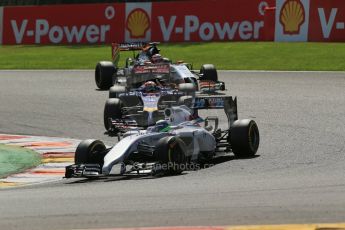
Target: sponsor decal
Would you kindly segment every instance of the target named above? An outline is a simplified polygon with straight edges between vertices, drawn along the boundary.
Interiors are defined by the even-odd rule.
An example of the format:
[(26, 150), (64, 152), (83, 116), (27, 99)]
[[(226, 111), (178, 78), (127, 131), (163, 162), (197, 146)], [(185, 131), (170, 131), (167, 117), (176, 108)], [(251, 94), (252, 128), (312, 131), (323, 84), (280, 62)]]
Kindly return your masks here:
[(300, 32), (301, 25), (305, 22), (305, 13), (303, 5), (300, 1), (301, 0), (289, 0), (284, 3), (280, 12), (280, 15), (279, 20), (283, 27), (283, 33), (286, 34), (299, 34)]
[(33, 37), (36, 44), (40, 44), (44, 37), (48, 38), (49, 43), (57, 44), (62, 43), (65, 38), (69, 44), (73, 42), (80, 43), (84, 38), (89, 43), (105, 42), (105, 38), (108, 31), (109, 33), (110, 25), (102, 25), (98, 26), (93, 24), (91, 25), (71, 26), (73, 27), (67, 26), (51, 25), (48, 20), (44, 19), (39, 19), (35, 20), (33, 30), (28, 27), (29, 20), (28, 19), (18, 22), (15, 20), (11, 20), (11, 25), (15, 38), (16, 43), (18, 44), (22, 43), (24, 37)]
[(151, 15), (152, 3), (126, 3), (126, 10), (125, 33), (125, 42), (146, 41), (150, 41), (151, 39)]
[(170, 72), (170, 65), (168, 64), (156, 64), (152, 65), (143, 65), (135, 66), (134, 69), (134, 73), (137, 74), (153, 73), (162, 74), (169, 74)]
[(318, 0), (311, 1), (310, 26), (309, 32), (310, 36), (310, 41), (330, 41), (345, 42), (345, 1), (341, 0), (330, 0), (326, 1)]
[(166, 23), (164, 17), (165, 16), (159, 16), (158, 20), (159, 20), (161, 30), (163, 34), (163, 41), (169, 41), (171, 37), (172, 33), (179, 34), (183, 34), (183, 41), (192, 41), (192, 35), (195, 34), (198, 36), (198, 40), (202, 41), (221, 40), (234, 40), (235, 36), (239, 36), (239, 40), (250, 40), (259, 38), (259, 31), (264, 25), (263, 21), (256, 21), (252, 22), (247, 20), (242, 21), (228, 22), (222, 23), (216, 22), (214, 23), (206, 21), (207, 22), (201, 22), (200, 18), (196, 15), (188, 15), (184, 17), (184, 23), (180, 26), (175, 24), (177, 16), (172, 16)]
[(126, 25), (127, 30), (129, 31), (131, 39), (132, 38), (145, 38), (146, 33), (150, 27), (150, 18), (148, 14), (143, 10), (139, 8), (137, 8), (132, 11), (127, 18)]
[(277, 0), (276, 9), (276, 15), (275, 38), (276, 41), (308, 41), (309, 12), (309, 8), (310, 0)]
[(220, 108), (224, 108), (224, 98), (220, 97), (214, 97), (210, 98), (195, 98), (195, 103), (194, 101), (193, 109), (203, 109)]
[[(47, 6), (31, 7), (17, 7), (6, 7), (4, 15), (4, 37), (3, 42), (7, 44), (64, 44), (73, 43), (71, 44), (87, 43), (92, 44), (109, 42), (117, 36), (111, 28), (116, 26), (116, 22), (120, 21), (124, 15), (118, 5), (104, 5), (85, 5), (81, 6), (77, 5), (67, 6), (62, 5), (51, 7)], [(88, 17), (92, 15), (95, 17)]]
[(2, 40), (3, 28), (3, 7), (0, 7), (0, 46), (2, 44)]
[(262, 39), (264, 27), (264, 16), (265, 18), (264, 8), (268, 5), (274, 5), (274, 1), (269, 0), (265, 1), (251, 0), (235, 0), (231, 1), (217, 0), (217, 4), (213, 1), (200, 0), (197, 5), (193, 2), (185, 1), (171, 3), (169, 2), (154, 4), (152, 16), (154, 21), (153, 30), (162, 32), (153, 34), (153, 39), (162, 41), (171, 42), (200, 41), (229, 41), (233, 40), (237, 41), (258, 40)]

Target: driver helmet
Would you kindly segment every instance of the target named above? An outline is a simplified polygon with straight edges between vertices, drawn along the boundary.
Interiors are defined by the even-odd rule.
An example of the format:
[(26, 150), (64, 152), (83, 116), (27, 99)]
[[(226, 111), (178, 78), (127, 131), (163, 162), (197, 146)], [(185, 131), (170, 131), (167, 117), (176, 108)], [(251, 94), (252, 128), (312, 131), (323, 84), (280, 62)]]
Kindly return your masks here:
[(152, 57), (152, 62), (154, 63), (158, 63), (163, 62), (163, 57), (159, 54), (154, 54)]
[(157, 90), (157, 86), (155, 82), (151, 81), (147, 81), (146, 83), (145, 81), (144, 88), (146, 92), (153, 92)]
[(167, 120), (160, 120), (158, 121), (157, 121), (155, 126), (157, 131), (160, 132), (168, 132), (170, 130), (170, 126)]

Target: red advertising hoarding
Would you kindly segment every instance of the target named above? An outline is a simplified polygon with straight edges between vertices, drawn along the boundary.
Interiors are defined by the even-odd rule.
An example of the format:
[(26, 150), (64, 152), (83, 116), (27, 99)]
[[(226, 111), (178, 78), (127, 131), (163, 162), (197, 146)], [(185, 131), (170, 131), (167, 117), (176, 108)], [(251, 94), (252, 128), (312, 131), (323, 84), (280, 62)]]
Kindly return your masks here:
[(197, 42), (206, 41), (240, 41), (273, 40), (274, 30), (265, 27), (265, 19), (267, 22), (267, 15), (264, 9), (268, 6), (274, 6), (275, 0), (202, 0), (192, 1), (133, 3), (72, 5), (17, 7), (5, 7), (3, 18), (4, 31), (3, 36), (3, 44), (86, 44), (119, 42), (146, 41), (181, 42), (190, 41)]
[(124, 4), (101, 4), (93, 5), (70, 5), (48, 6), (16, 7), (5, 7), (3, 18), (4, 31), (3, 36), (3, 44), (53, 44), (102, 43), (111, 43), (109, 42), (123, 39), (123, 32), (117, 28), (123, 28), (124, 22)]
[[(265, 7), (274, 5), (275, 1), (271, 0), (216, 0), (201, 0), (203, 1), (171, 2), (164, 2), (153, 4), (152, 14), (153, 22), (153, 40), (176, 42), (195, 41), (243, 41), (264, 40), (265, 36), (270, 36), (266, 34), (265, 27)], [(273, 40), (273, 32), (271, 35)]]
[(345, 42), (345, 0), (311, 0), (310, 3), (310, 8), (309, 31), (309, 41), (322, 41)]
[(188, 0), (190, 1), (166, 2), (159, 2), (71, 5), (16, 7), (0, 7), (0, 43), (7, 44), (95, 44), (117, 42), (151, 41), (172, 42), (240, 41), (336, 41), (341, 42), (345, 41), (345, 0), (339, 0), (234, 0)]

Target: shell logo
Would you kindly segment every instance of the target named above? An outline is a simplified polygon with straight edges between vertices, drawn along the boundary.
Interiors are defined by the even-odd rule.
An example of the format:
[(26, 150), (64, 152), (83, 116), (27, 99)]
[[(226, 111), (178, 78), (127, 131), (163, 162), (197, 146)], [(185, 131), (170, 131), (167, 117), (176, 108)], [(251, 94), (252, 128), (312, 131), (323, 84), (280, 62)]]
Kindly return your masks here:
[(301, 25), (305, 22), (305, 10), (303, 5), (300, 0), (287, 0), (283, 5), (280, 12), (280, 22), (283, 26), (284, 34), (291, 34), (291, 35), (295, 34), (299, 34), (300, 32)]
[(136, 8), (138, 9), (135, 9), (128, 15), (126, 23), (126, 27), (130, 33), (131, 38), (145, 38), (146, 32), (149, 30), (150, 26), (150, 18), (146, 11), (140, 8)]

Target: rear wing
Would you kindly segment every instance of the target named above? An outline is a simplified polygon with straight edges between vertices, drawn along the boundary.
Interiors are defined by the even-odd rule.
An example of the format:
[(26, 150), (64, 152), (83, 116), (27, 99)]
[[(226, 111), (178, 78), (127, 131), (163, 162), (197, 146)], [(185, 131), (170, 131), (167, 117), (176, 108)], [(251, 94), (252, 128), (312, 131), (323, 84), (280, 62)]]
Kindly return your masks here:
[(138, 51), (144, 49), (146, 46), (147, 48), (148, 43), (142, 42), (137, 42), (133, 43), (112, 43), (112, 59), (115, 66), (117, 66), (118, 63), (120, 58), (120, 51)]
[(227, 96), (203, 96), (201, 97), (196, 97), (193, 101), (191, 109), (197, 110), (206, 109), (224, 109), (226, 115), (228, 119), (229, 124), (229, 128), (233, 123), (234, 121), (238, 119), (237, 106), (237, 97)]
[(112, 47), (114, 48), (115, 47), (119, 47), (117, 48), (121, 51), (134, 51), (141, 50), (147, 46), (148, 44), (149, 43), (141, 42), (137, 42), (133, 43), (112, 43)]

